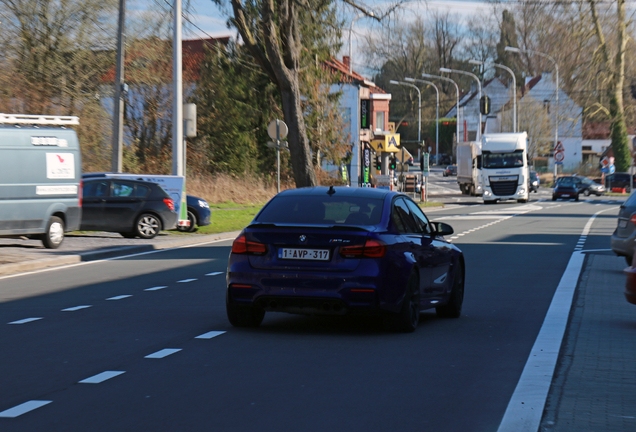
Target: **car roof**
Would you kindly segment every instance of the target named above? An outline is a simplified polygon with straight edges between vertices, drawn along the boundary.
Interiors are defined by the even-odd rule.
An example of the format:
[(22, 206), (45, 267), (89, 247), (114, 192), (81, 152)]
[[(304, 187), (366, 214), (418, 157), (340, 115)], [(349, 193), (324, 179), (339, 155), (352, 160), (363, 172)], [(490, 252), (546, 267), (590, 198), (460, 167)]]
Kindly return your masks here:
[(335, 187), (318, 186), (316, 187), (308, 187), (304, 188), (290, 189), (281, 192), (277, 195), (280, 196), (322, 195), (332, 190), (335, 196), (342, 196), (349, 197), (347, 196), (363, 197), (381, 199), (391, 194), (397, 195), (397, 192), (384, 189), (371, 188)]
[(102, 181), (106, 180), (111, 181), (115, 180), (118, 181), (123, 181), (131, 183), (149, 186), (159, 186), (157, 183), (140, 180), (131, 179), (123, 178), (116, 178), (96, 177), (89, 177), (83, 179), (84, 184), (96, 181)]

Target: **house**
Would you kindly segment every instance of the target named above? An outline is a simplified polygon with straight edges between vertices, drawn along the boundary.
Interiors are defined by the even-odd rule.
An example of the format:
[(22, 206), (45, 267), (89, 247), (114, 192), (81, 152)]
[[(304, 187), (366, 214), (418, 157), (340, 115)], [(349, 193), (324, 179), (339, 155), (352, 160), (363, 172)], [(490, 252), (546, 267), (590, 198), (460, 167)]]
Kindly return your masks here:
[[(391, 95), (378, 87), (373, 83), (354, 71), (349, 71), (350, 61), (349, 56), (344, 56), (342, 62), (334, 58), (324, 62), (325, 68), (335, 74), (337, 82), (331, 86), (331, 92), (342, 92), (341, 104), (348, 132), (351, 138), (352, 148), (352, 158), (349, 170), (352, 186), (366, 183), (364, 174), (367, 167), (371, 171), (370, 159), (362, 157), (366, 151), (372, 150), (370, 144), (373, 139), (388, 134), (389, 124), (389, 103), (391, 99)], [(328, 170), (333, 168), (323, 164), (324, 169)]]
[[(583, 136), (582, 147), (583, 163), (590, 168), (595, 168), (599, 166), (600, 162), (603, 157), (613, 157), (613, 150), (611, 146), (610, 129), (610, 121), (605, 122), (586, 122), (583, 126)], [(636, 149), (636, 131), (634, 127), (627, 127), (630, 151), (633, 154)]]

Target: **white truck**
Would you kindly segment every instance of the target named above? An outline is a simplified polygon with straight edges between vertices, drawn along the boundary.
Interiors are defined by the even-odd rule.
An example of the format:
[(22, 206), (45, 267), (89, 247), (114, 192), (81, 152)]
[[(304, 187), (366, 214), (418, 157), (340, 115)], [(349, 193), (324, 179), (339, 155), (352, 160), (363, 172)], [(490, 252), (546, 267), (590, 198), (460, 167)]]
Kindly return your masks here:
[(463, 195), (466, 194), (473, 196), (478, 196), (482, 195), (481, 170), (481, 142), (466, 142), (457, 145), (457, 182)]
[(528, 201), (529, 194), (527, 185), (529, 172), (528, 167), (527, 142), (527, 132), (519, 133), (500, 133), (486, 134), (482, 135), (481, 152), (482, 167), (481, 171), (484, 203), (488, 204), (504, 200), (517, 200), (517, 202), (524, 203)]

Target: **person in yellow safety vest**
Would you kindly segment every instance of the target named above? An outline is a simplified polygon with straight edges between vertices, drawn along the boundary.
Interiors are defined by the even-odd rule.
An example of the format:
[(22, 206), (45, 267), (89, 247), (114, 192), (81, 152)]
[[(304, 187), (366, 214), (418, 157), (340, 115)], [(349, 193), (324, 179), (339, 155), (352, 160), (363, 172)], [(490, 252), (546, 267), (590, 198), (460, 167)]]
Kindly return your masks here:
[(348, 185), (348, 180), (347, 169), (346, 165), (341, 165), (341, 167), (342, 181), (344, 185)]

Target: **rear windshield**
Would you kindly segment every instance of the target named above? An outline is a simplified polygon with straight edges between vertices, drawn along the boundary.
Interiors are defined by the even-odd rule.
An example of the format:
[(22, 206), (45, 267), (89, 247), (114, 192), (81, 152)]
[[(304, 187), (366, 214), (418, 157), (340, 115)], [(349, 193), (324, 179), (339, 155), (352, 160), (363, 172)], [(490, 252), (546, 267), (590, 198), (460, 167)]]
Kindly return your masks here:
[(338, 197), (325, 194), (318, 196), (314, 195), (308, 196), (279, 196), (274, 198), (263, 210), (254, 221), (261, 223), (320, 224), (371, 225), (375, 225), (381, 222), (383, 199), (373, 199), (361, 197)]

